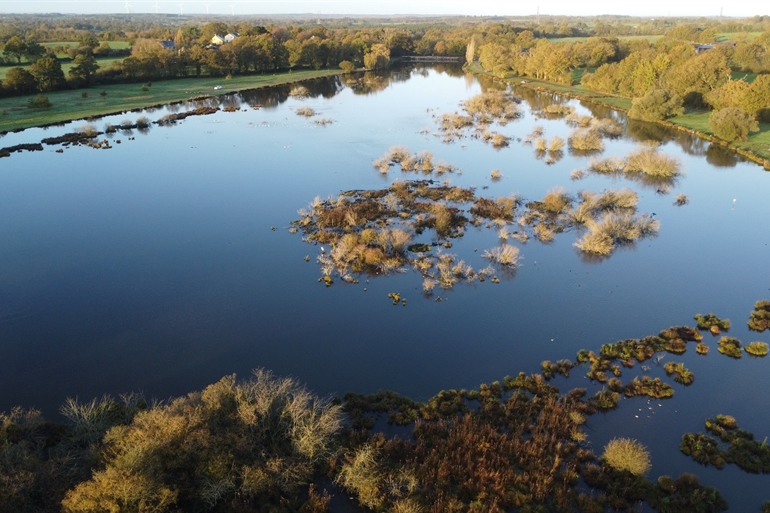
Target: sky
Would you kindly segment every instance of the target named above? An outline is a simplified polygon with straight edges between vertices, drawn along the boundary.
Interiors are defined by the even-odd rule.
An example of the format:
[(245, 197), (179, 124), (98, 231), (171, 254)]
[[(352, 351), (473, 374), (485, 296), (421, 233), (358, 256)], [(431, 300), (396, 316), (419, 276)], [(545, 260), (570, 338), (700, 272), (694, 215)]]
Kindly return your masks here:
[(650, 0), (643, 2), (619, 2), (615, 0), (605, 0), (577, 2), (573, 0), (557, 0), (524, 2), (512, 0), (401, 0), (380, 1), (326, 0), (289, 0), (285, 1), (265, 0), (25, 0), (0, 0), (0, 14), (15, 13), (48, 13), (52, 12), (77, 14), (134, 13), (166, 13), (240, 15), (268, 15), (301, 13), (351, 15), (391, 15), (398, 14), (413, 15), (417, 14), (434, 15), (444, 14), (459, 15), (535, 15), (539, 8), (540, 14), (563, 15), (595, 15), (608, 14), (657, 17), (666, 16), (716, 16), (721, 13), (728, 17), (744, 17), (770, 13), (770, 7), (758, 7), (765, 2), (726, 2), (718, 0), (702, 0), (698, 2), (673, 2), (669, 0)]

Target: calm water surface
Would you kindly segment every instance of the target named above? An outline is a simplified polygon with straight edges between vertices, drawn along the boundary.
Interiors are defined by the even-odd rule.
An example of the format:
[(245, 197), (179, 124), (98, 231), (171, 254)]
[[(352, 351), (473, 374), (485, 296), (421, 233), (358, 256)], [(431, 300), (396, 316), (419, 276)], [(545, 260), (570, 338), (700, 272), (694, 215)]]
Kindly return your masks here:
[[(322, 395), (390, 389), (423, 400), (445, 388), (471, 388), (521, 371), (537, 372), (543, 359), (572, 358), (580, 348), (598, 350), (602, 343), (654, 334), (673, 324), (691, 324), (694, 313), (714, 312), (733, 321), (732, 334), (746, 343), (770, 337), (746, 331), (746, 321), (756, 300), (770, 298), (769, 173), (690, 136), (630, 122), (616, 113), (594, 110), (597, 116), (614, 116), (626, 126), (626, 136), (606, 142), (605, 156), (625, 156), (644, 139), (662, 140), (661, 151), (680, 159), (685, 174), (668, 195), (630, 181), (594, 176), (572, 182), (570, 171), (586, 167), (589, 158), (569, 155), (551, 166), (536, 157), (533, 147), (514, 140), (501, 151), (470, 137), (447, 145), (436, 135), (436, 115), (457, 110), (460, 102), (482, 91), (482, 84), (450, 68), (404, 69), (369, 84), (350, 87), (333, 78), (307, 84), (312, 94), (304, 100), (289, 96), (289, 86), (222, 100), (246, 110), (189, 118), (173, 127), (154, 127), (146, 133), (114, 134), (110, 151), (75, 146), (58, 155), (53, 147), (0, 160), (0, 411), (18, 405), (39, 407), (51, 418), (67, 396), (89, 397), (140, 390), (157, 397), (185, 394), (233, 372), (245, 377), (256, 366), (297, 377)], [(515, 192), (532, 201), (558, 185), (571, 192), (629, 187), (640, 193), (639, 212), (655, 213), (661, 224), (659, 236), (619, 250), (603, 262), (587, 261), (573, 248), (578, 232), (560, 233), (552, 244), (518, 243), (524, 260), (516, 275), (500, 283), (459, 284), (438, 303), (422, 296), (420, 277), (412, 271), (355, 285), (322, 286), (314, 259), (320, 250), (288, 232), (289, 222), (313, 199), (352, 189), (383, 188), (402, 175), (395, 169), (382, 178), (371, 163), (393, 145), (428, 151), (463, 170), (449, 177), (454, 185), (475, 186), (483, 196), (502, 196)], [(636, 437), (651, 448), (653, 468), (649, 476), (694, 472), (725, 495), (733, 511), (755, 511), (770, 494), (770, 479), (730, 468), (720, 471), (701, 467), (677, 451), (681, 434), (702, 429), (705, 418), (728, 413), (760, 438), (770, 434), (769, 362), (745, 357), (737, 362), (717, 353), (709, 335), (710, 355), (665, 356), (685, 363), (697, 376), (691, 388), (676, 385), (672, 401), (623, 400), (617, 411), (588, 420), (589, 439), (598, 452), (612, 436)], [(538, 123), (548, 139), (571, 131), (563, 120), (537, 119), (534, 109), (556, 99), (523, 91), (525, 117), (497, 130), (522, 140)], [(494, 231), (471, 228), (450, 250), (476, 267), (484, 267), (481, 252), (498, 244)], [(36, 141), (83, 125), (81, 121), (65, 127), (29, 130), (0, 138), (0, 146)], [(321, 127), (293, 111), (304, 105), (335, 122)], [(561, 387), (591, 386), (577, 369), (570, 380), (555, 380)], [(408, 307), (393, 307), (386, 294), (397, 291), (408, 298)], [(691, 202), (682, 208), (672, 205), (677, 192), (686, 194)], [(186, 105), (144, 113), (153, 120)], [(142, 114), (131, 113), (95, 122), (134, 120)], [(493, 168), (505, 175), (498, 183), (488, 179)], [(624, 381), (642, 373), (642, 369), (624, 370)], [(591, 113), (590, 107), (572, 102), (581, 114)]]

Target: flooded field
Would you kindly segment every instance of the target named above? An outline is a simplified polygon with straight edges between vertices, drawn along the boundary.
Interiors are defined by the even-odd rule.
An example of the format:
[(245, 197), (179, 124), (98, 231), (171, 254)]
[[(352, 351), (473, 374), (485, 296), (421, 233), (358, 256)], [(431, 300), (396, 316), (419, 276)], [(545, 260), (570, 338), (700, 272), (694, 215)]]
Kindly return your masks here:
[[(750, 331), (747, 323), (757, 301), (770, 299), (770, 233), (764, 224), (770, 213), (770, 172), (689, 135), (630, 121), (621, 114), (527, 90), (500, 91), (499, 84), (482, 82), (454, 67), (401, 67), (387, 74), (328, 79), (46, 129), (33, 129), (0, 137), (0, 148), (32, 143), (74, 132), (103, 132), (74, 143), (43, 144), (42, 151), (14, 152), (0, 164), (0, 411), (19, 405), (39, 407), (52, 418), (67, 396), (85, 398), (140, 390), (157, 398), (183, 394), (235, 372), (244, 377), (256, 366), (296, 377), (321, 395), (391, 390), (422, 401), (444, 389), (473, 388), (520, 372), (542, 372), (542, 361), (574, 360), (581, 349), (598, 353), (604, 344), (655, 335), (673, 325), (696, 326), (695, 315), (712, 313), (731, 322), (728, 333), (700, 331), (709, 351), (661, 352), (655, 358), (622, 369), (622, 382), (656, 376), (671, 384), (673, 398), (621, 396), (616, 411), (592, 415), (584, 427), (586, 443), (597, 452), (614, 436), (637, 438), (651, 450), (651, 477), (692, 472), (725, 495), (732, 511), (759, 511), (768, 480), (729, 465), (722, 470), (702, 466), (678, 450), (683, 433), (704, 433), (704, 421), (724, 413), (761, 439), (770, 434), (769, 360), (740, 350), (753, 342), (770, 342), (767, 332)], [(608, 383), (588, 378), (587, 363), (550, 381), (564, 391), (580, 385), (594, 394)], [(172, 115), (206, 107), (202, 114), (174, 120)], [(719, 340), (726, 335), (742, 342), (732, 350)]]

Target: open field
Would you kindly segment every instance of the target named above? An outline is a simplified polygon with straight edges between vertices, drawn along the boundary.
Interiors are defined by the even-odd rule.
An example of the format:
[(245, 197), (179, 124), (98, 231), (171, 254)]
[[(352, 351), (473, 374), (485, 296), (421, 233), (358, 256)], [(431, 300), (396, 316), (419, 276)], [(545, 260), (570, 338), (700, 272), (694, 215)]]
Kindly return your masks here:
[[(223, 78), (200, 78), (182, 79), (154, 82), (148, 91), (142, 91), (140, 83), (114, 85), (93, 88), (52, 92), (46, 94), (53, 106), (48, 109), (36, 110), (28, 108), (27, 102), (32, 96), (15, 97), (4, 99), (0, 103), (0, 132), (115, 113), (149, 106), (174, 102), (205, 95), (220, 95), (242, 90), (252, 89), (339, 74), (340, 70), (307, 70), (279, 74), (240, 76), (227, 80)], [(100, 91), (106, 91), (108, 95), (101, 97)], [(216, 85), (222, 86), (221, 90), (213, 90)], [(83, 92), (89, 93), (87, 98), (82, 97)]]
[(737, 32), (733, 33), (717, 33), (717, 41), (730, 41), (735, 42), (746, 41), (750, 41), (757, 37), (762, 32)]
[[(102, 68), (110, 66), (115, 60), (119, 62), (123, 59), (112, 57), (103, 57), (101, 58), (96, 58), (97, 64)], [(68, 73), (72, 66), (72, 61), (68, 59), (65, 61), (61, 61), (61, 66), (66, 78), (68, 75)], [(13, 66), (4, 66), (0, 68), (0, 80), (4, 79), (7, 73)], [(29, 68), (29, 64), (23, 62), (21, 67), (26, 69)]]

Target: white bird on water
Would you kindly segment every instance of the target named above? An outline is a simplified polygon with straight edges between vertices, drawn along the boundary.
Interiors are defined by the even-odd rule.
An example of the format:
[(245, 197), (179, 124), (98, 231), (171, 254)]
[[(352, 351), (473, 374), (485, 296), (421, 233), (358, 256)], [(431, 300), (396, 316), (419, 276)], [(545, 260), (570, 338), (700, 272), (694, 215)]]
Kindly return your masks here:
[(321, 253), (324, 254), (325, 254), (325, 248), (323, 247), (319, 248), (321, 249)]
[(733, 210), (736, 204), (737, 199), (734, 198), (733, 200), (733, 204), (732, 208)]

